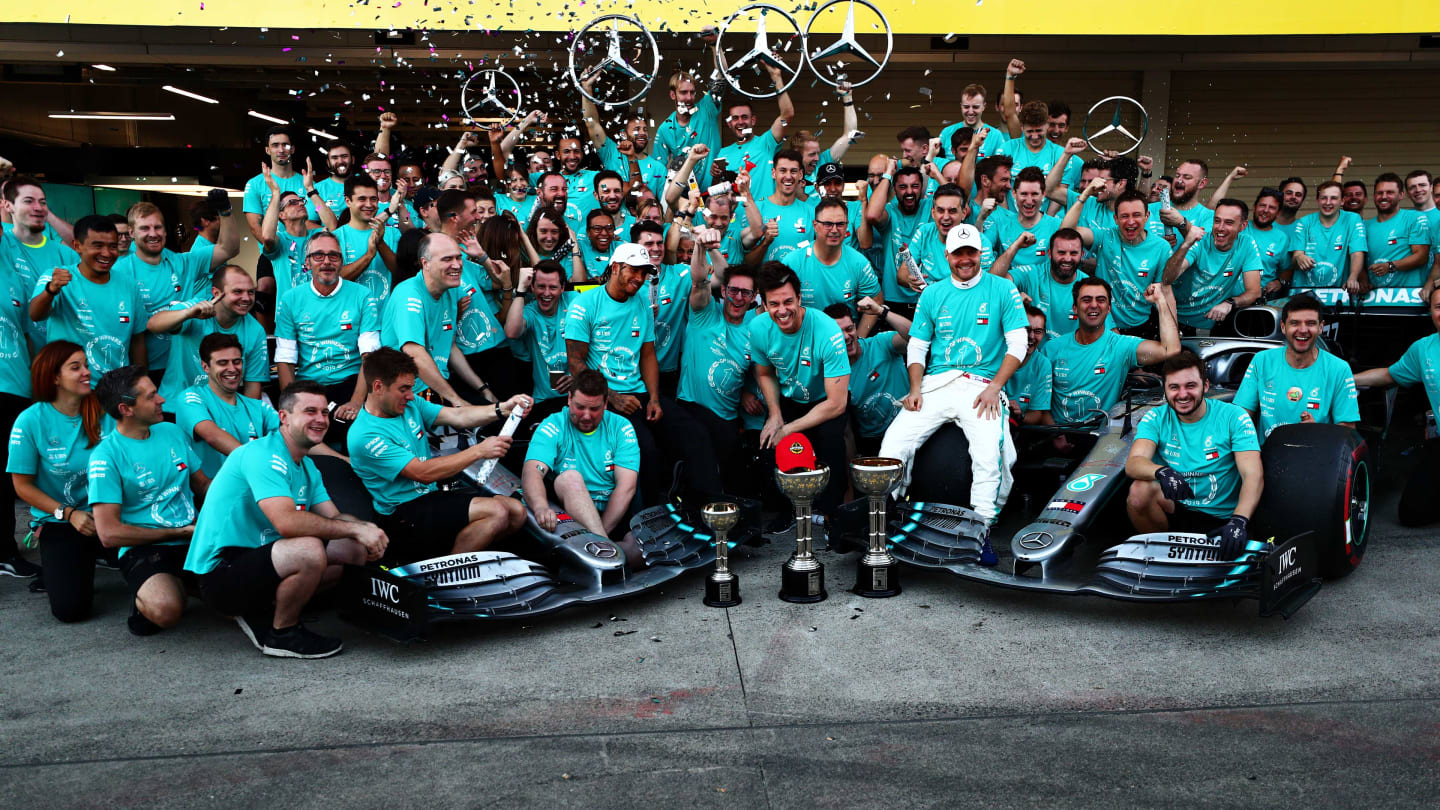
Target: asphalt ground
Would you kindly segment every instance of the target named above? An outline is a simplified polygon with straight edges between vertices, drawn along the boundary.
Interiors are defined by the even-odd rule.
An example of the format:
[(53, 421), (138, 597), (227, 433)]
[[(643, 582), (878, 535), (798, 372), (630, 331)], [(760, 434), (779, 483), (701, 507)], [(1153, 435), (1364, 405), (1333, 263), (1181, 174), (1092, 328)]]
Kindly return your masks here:
[(1435, 530), (1405, 530), (1394, 523), (1404, 440), (1394, 440), (1379, 474), (1369, 553), (1356, 574), (1328, 585), (1291, 620), (1257, 618), (1255, 602), (1148, 605), (992, 589), (938, 573), (902, 570), (904, 594), (884, 601), (849, 594), (857, 555), (823, 554), (831, 598), (817, 605), (788, 605), (775, 597), (788, 542), (744, 550), (737, 562), (744, 604), (724, 611), (702, 606), (703, 576), (697, 571), (659, 592), (537, 621), (441, 627), (425, 643), (401, 646), (321, 613), (315, 627), (346, 639), (344, 655), (319, 662), (261, 657), (233, 624), (193, 601), (180, 627), (146, 639), (126, 633), (127, 590), (117, 572), (97, 571), (97, 616), (83, 624), (60, 625), (22, 580), (0, 577), (0, 797), (5, 807), (250, 806), (684, 807), (1171, 806), (1432, 806), (1440, 789), (1440, 657)]

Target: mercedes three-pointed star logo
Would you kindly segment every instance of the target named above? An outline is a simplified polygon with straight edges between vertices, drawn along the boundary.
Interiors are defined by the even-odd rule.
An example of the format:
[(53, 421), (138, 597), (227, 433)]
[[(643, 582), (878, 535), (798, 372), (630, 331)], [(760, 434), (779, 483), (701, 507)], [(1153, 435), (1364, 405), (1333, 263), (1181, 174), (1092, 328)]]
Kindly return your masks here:
[[(659, 72), (661, 55), (653, 35), (638, 17), (618, 14), (607, 14), (596, 18), (580, 29), (572, 41), (569, 51), (569, 75), (581, 94), (598, 105), (609, 107), (627, 104), (644, 96), (653, 84)], [(627, 97), (618, 99), (594, 97), (586, 88), (585, 84), (603, 73), (615, 74), (627, 81), (640, 81), (643, 85), (640, 90)], [(643, 36), (642, 47), (647, 48), (651, 55), (648, 71), (641, 59), (641, 67), (637, 68), (625, 55), (620, 27), (622, 22), (634, 27)], [(593, 29), (608, 22), (610, 26), (606, 34), (604, 56), (595, 64), (587, 66), (583, 65), (585, 36)], [(642, 54), (643, 50), (637, 47), (636, 54)]]
[[(761, 99), (775, 97), (789, 89), (798, 78), (805, 61), (805, 34), (794, 17), (779, 7), (764, 3), (754, 3), (743, 7), (726, 19), (719, 28), (715, 45), (717, 54), (721, 57), (720, 69), (727, 83), (738, 92), (750, 98)], [(798, 66), (793, 66), (784, 60), (781, 53), (771, 46), (767, 20), (770, 14), (778, 15), (793, 29), (795, 37), (800, 40), (800, 56)], [(789, 78), (781, 88), (772, 92), (754, 92), (743, 87), (736, 77), (741, 70), (756, 67), (773, 67), (782, 74), (789, 73)], [(753, 43), (749, 49), (732, 61), (725, 57), (724, 37), (736, 21), (753, 18), (756, 28)]]
[[(844, 2), (849, 2), (840, 39), (827, 46), (807, 51), (807, 60), (819, 79), (835, 87), (844, 80), (853, 88), (866, 84), (878, 77), (888, 63), (893, 50), (893, 33), (888, 20), (878, 7), (868, 0), (830, 0), (817, 8), (805, 28), (806, 42), (812, 42), (816, 37), (813, 29), (817, 21), (829, 8)], [(885, 53), (879, 61), (856, 39), (855, 8), (857, 4), (867, 7), (878, 19), (885, 34)], [(847, 62), (868, 65), (871, 71), (862, 78), (851, 78), (846, 71)]]
[(523, 95), (517, 80), (502, 68), (494, 68), (475, 72), (466, 79), (462, 86), (460, 104), (465, 117), (473, 121), (499, 113), (505, 116), (502, 123), (508, 124), (523, 116)]
[(618, 551), (614, 544), (591, 541), (586, 543), (585, 550), (596, 558), (607, 559), (616, 558)]
[[(1148, 113), (1140, 102), (1130, 97), (1117, 95), (1100, 100), (1091, 107), (1087, 114), (1082, 127), (1082, 136), (1096, 152), (1104, 153), (1110, 151), (1096, 144), (1096, 140), (1111, 135), (1129, 146), (1122, 150), (1113, 150), (1116, 155), (1126, 155), (1136, 150), (1148, 133)], [(1128, 107), (1135, 107), (1140, 117), (1140, 131), (1137, 135), (1124, 125)], [(1104, 120), (1104, 109), (1111, 109), (1111, 118), (1109, 123), (1102, 128), (1092, 131), (1092, 121)], [(1097, 120), (1097, 112), (1101, 113)]]

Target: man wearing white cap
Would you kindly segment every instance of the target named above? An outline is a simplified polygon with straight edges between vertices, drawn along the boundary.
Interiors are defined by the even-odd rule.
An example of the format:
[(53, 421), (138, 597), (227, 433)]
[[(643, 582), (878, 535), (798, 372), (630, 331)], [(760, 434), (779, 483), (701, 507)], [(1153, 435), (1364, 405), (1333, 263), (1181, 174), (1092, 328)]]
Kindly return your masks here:
[(1026, 318), (1021, 297), (1012, 282), (981, 270), (981, 234), (973, 225), (959, 224), (950, 229), (945, 244), (950, 278), (928, 285), (919, 297), (907, 352), (910, 385), (901, 410), (885, 434), (879, 454), (905, 461), (905, 476), (898, 491), (903, 494), (910, 484), (911, 464), (919, 447), (948, 421), (962, 428), (969, 442), (972, 473), (971, 508), (993, 525), (1010, 491), (1015, 451), (1004, 417), (1008, 406), (1002, 388), (1026, 356)]
[(696, 490), (714, 495), (722, 492), (718, 466), (703, 427), (671, 398), (660, 395), (659, 366), (655, 349), (655, 315), (647, 300), (637, 295), (649, 275), (658, 269), (645, 247), (627, 242), (614, 244), (605, 284), (579, 294), (569, 308), (564, 327), (568, 372), (573, 377), (588, 368), (600, 371), (609, 382), (608, 407), (628, 419), (634, 427), (641, 452), (640, 473), (641, 493), (647, 506), (658, 502), (674, 462), (685, 459), (687, 483)]

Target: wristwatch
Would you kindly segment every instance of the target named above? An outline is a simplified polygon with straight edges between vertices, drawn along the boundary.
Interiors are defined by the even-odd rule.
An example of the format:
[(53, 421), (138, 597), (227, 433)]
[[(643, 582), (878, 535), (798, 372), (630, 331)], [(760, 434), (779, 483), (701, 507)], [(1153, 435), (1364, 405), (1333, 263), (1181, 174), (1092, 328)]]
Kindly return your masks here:
[(63, 504), (56, 507), (52, 514), (55, 519), (61, 521), (65, 521), (65, 512), (67, 507)]

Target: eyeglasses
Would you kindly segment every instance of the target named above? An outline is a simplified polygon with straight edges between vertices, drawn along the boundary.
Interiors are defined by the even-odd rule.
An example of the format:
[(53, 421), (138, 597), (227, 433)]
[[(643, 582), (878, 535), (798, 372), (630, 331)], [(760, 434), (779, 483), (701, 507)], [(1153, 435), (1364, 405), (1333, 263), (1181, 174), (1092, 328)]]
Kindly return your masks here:
[(589, 225), (588, 229), (592, 231), (601, 232), (613, 232), (616, 230), (614, 226)]
[(1034, 334), (1043, 335), (1047, 332), (1046, 328), (1042, 327), (1038, 328), (1026, 328), (1026, 332), (1030, 334)]
[(392, 175), (392, 171), (388, 169), (375, 169), (366, 171), (372, 176), (384, 176), (388, 177)]
[(307, 260), (317, 260), (329, 262), (338, 262), (343, 259), (343, 255), (338, 252), (314, 252), (307, 255)]
[(848, 225), (848, 221), (826, 221), (816, 220), (814, 224), (818, 227), (823, 227), (829, 229), (839, 229), (844, 228)]
[(727, 286), (722, 289), (726, 295), (733, 298), (742, 299), (753, 299), (756, 294), (755, 290), (751, 289), (738, 288), (733, 286)]

